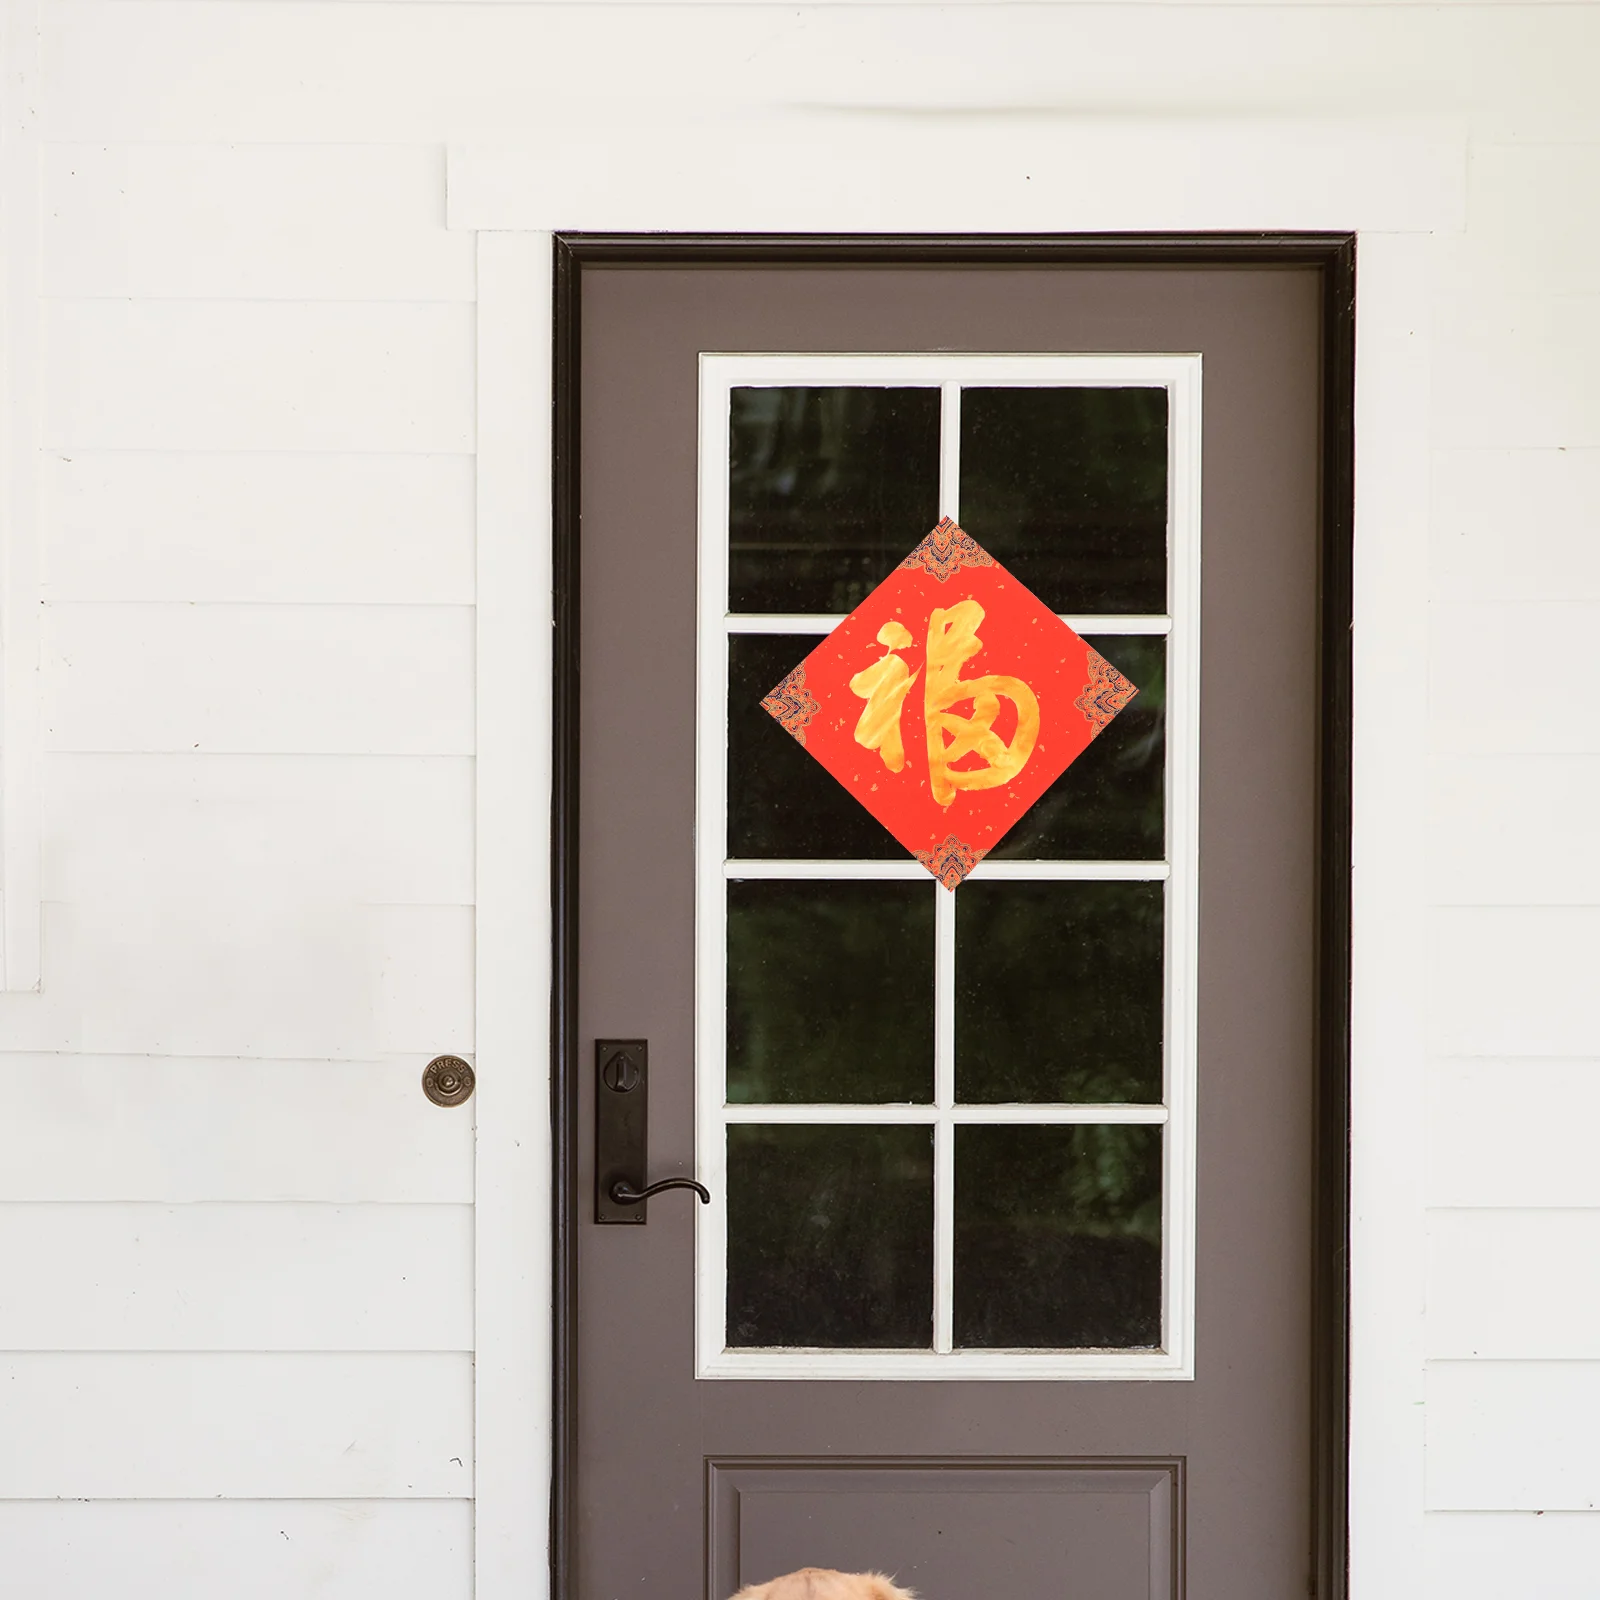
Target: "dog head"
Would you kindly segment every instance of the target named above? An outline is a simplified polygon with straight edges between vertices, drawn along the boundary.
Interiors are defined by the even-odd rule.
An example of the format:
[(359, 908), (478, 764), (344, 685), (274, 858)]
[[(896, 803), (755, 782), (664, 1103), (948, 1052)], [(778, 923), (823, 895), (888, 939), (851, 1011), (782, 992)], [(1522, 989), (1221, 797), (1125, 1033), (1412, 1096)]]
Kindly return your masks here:
[(916, 1600), (915, 1596), (880, 1574), (848, 1574), (828, 1569), (807, 1568), (762, 1584), (744, 1587), (732, 1600)]

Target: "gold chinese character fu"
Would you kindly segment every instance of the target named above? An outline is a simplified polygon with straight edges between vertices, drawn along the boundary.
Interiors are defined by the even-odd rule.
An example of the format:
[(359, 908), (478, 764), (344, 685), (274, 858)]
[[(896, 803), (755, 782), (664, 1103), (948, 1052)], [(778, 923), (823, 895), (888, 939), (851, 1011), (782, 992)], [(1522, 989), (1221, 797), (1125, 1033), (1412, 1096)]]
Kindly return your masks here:
[(889, 648), (884, 656), (851, 678), (849, 686), (854, 693), (868, 701), (855, 730), (855, 741), (868, 749), (877, 749), (888, 770), (898, 773), (904, 768), (905, 757), (900, 721), (904, 701), (918, 674), (911, 672), (894, 651), (913, 645), (913, 636), (903, 624), (890, 619), (878, 632), (877, 641)]
[[(948, 608), (933, 608), (927, 626), (924, 707), (931, 794), (940, 807), (948, 807), (961, 789), (979, 790), (1004, 785), (1024, 769), (1037, 740), (1041, 715), (1033, 690), (1019, 678), (1002, 674), (962, 679), (961, 668), (984, 648), (975, 631), (986, 615), (978, 601), (968, 598)], [(910, 630), (892, 620), (879, 631), (878, 642), (888, 647), (887, 654), (849, 680), (851, 691), (868, 701), (855, 730), (856, 741), (867, 749), (876, 749), (890, 772), (902, 771), (906, 760), (900, 724), (904, 702), (917, 677), (894, 652), (914, 643)], [(1016, 724), (1009, 743), (993, 730), (1003, 698), (1015, 706)], [(984, 765), (959, 769), (957, 763), (972, 755)], [(954, 708), (971, 701), (971, 715), (962, 715)]]

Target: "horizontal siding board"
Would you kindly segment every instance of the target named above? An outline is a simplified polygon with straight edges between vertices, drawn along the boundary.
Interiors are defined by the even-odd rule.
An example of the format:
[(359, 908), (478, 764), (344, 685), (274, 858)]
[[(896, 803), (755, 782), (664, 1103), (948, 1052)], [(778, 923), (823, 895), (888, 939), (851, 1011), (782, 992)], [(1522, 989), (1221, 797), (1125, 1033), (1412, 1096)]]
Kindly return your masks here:
[(346, 145), (46, 145), (42, 154), (44, 209), (42, 281), (44, 294), (56, 297), (468, 301), (475, 296), (472, 240), (444, 228), (445, 168), (440, 145), (350, 144)]
[(1436, 905), (1600, 906), (1600, 833), (1593, 821), (1600, 813), (1600, 755), (1450, 755), (1436, 756), (1431, 764), (1428, 827), (1431, 891)]
[(1594, 971), (1600, 948), (1600, 907), (1441, 908), (1433, 912), (1431, 1023), (1435, 1052), (1441, 1055), (1600, 1057), (1600, 1008), (1594, 1004)]
[(312, 451), (460, 453), (473, 449), (473, 308), (464, 304), (142, 300), (54, 300), (42, 303), (41, 444), (69, 455), (76, 448), (129, 450)]
[(463, 607), (65, 605), (46, 608), (43, 629), (44, 742), (46, 750), (465, 755), (473, 748), (474, 631), (472, 611)]
[(359, 906), (294, 897), (229, 905), (222, 916), (215, 898), (182, 899), (177, 894), (158, 901), (103, 901), (91, 906), (45, 905), (45, 998), (38, 1006), (14, 1005), (18, 1026), (6, 1034), (17, 1046), (105, 1054), (359, 1059), (404, 1052), (425, 1063), (437, 1050), (472, 1051), (472, 912), (465, 906)]
[(1433, 453), (1430, 573), (1435, 595), (1444, 599), (1488, 602), (1600, 600), (1600, 540), (1594, 537), (1595, 506), (1600, 504), (1600, 449), (1477, 449), (1440, 450)]
[[(379, 1039), (401, 1040), (422, 1064), (438, 1046), (437, 1034), (447, 1032), (457, 1054), (472, 1049), (470, 992), (471, 912), (465, 907), (365, 907), (330, 899), (318, 903), (292, 893), (281, 899), (223, 906), (214, 898), (110, 901), (87, 905), (46, 903), (43, 908), (44, 981), (41, 995), (0, 996), (0, 1034), (12, 1050), (99, 1054), (368, 1060), (380, 1053)], [(410, 1035), (419, 1022), (426, 1025), (427, 1043)]]
[(1452, 1361), (1432, 1364), (1427, 1376), (1427, 1505), (1432, 1510), (1591, 1511), (1600, 1506), (1600, 1456), (1595, 1452), (1593, 1420), (1600, 1416), (1600, 1361)]
[(0, 1499), (234, 1499), (457, 1498), (471, 1495), (472, 1367), (465, 1354), (28, 1353), (0, 1356)]
[(15, 1351), (469, 1351), (472, 1347), (472, 1214), (469, 1206), (142, 1205), (82, 1204), (0, 1204), (0, 1348)]
[(1426, 1519), (1424, 1531), (1429, 1595), (1459, 1600), (1593, 1600), (1596, 1591), (1595, 1574), (1600, 1571), (1600, 1513), (1474, 1513), (1438, 1513)]
[(474, 462), (466, 455), (74, 451), (41, 457), (44, 505), (43, 596), (51, 602), (234, 602), (471, 605), (474, 598)]
[[(1463, 6), (1394, 6), (1328, 7), (1171, 7), (1154, 35), (1148, 6), (1011, 6), (1001, 27), (994, 6), (925, 7), (911, 36), (897, 10), (854, 6), (638, 8), (621, 29), (613, 6), (341, 5), (302, 7), (261, 0), (213, 6), (66, 0), (47, 12), (44, 44), (56, 70), (45, 135), (86, 140), (282, 140), (290, 128), (309, 141), (425, 140), (461, 127), (503, 136), (547, 136), (593, 105), (653, 111), (658, 104), (800, 104), (811, 110), (811, 148), (827, 135), (815, 108), (969, 105), (1032, 111), (1047, 127), (1056, 108), (1130, 115), (1130, 108), (1182, 107), (1185, 125), (1220, 114), (1403, 116), (1460, 110), (1465, 85), (1483, 86), (1479, 99), (1521, 138), (1596, 130), (1590, 70), (1597, 38), (1588, 8), (1496, 6), (1493, 26), (1475, 25)], [(529, 63), (559, 61), (560, 74), (530, 90)], [(861, 143), (860, 123), (841, 114), (839, 139)], [(1034, 79), (1018, 63), (1049, 63), (1048, 77)], [(663, 61), (674, 64), (670, 94), (660, 76)]]
[(1517, 145), (1475, 141), (1468, 162), (1468, 231), (1440, 241), (1441, 280), (1486, 295), (1513, 293), (1591, 294), (1600, 292), (1600, 216), (1592, 202), (1600, 187), (1600, 146), (1577, 144)]
[(1574, 1060), (1487, 1059), (1439, 1061), (1431, 1067), (1428, 1124), (1427, 1197), (1430, 1204), (1442, 1207), (1600, 1207), (1600, 1163), (1595, 1160), (1595, 1129), (1600, 1126), (1600, 1059)]
[(376, 1013), (378, 1047), (385, 1051), (465, 1053), (473, 1048), (475, 1021), (474, 913), (470, 907), (426, 907), (394, 906), (373, 909), (380, 964)]
[(0, 1501), (0, 1550), (5, 1550), (7, 1592), (15, 1600), (74, 1600), (79, 1597), (159, 1596), (161, 1600), (370, 1600), (377, 1596), (426, 1596), (428, 1600), (472, 1600), (472, 1506), (462, 1500), (82, 1501)]
[(1592, 355), (1600, 341), (1600, 292), (1580, 295), (1530, 294), (1487, 296), (1472, 286), (1439, 296), (1435, 315), (1432, 440), (1438, 447), (1600, 447), (1600, 393), (1592, 381)]
[(1467, 1209), (1434, 1212), (1429, 1221), (1427, 1352), (1434, 1358), (1600, 1360), (1600, 1234), (1600, 1209), (1576, 1211)]
[(43, 762), (42, 884), (46, 900), (81, 903), (173, 896), (193, 903), (216, 891), (240, 903), (297, 896), (314, 905), (333, 899), (372, 904), (467, 905), (474, 899), (473, 762), (467, 757), (81, 754), (55, 753)]
[(0, 1054), (0, 1202), (241, 1202), (470, 1204), (473, 1198), (473, 1105), (443, 1111), (427, 1101), (419, 1087), (424, 1056), (381, 1061), (255, 1060)]
[(1431, 739), (1435, 749), (1455, 753), (1600, 753), (1600, 656), (1592, 642), (1600, 628), (1600, 602), (1571, 600), (1562, 602), (1441, 603), (1433, 609), (1429, 688)]

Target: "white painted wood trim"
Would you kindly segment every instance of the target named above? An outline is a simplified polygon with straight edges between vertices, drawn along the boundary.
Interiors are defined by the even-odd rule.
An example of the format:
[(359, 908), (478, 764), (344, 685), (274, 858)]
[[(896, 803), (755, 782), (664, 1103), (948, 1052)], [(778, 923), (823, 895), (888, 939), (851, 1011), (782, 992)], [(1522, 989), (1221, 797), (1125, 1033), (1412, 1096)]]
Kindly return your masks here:
[[(1416, 118), (1385, 126), (1354, 118), (1112, 124), (1051, 117), (1047, 127), (1055, 167), (1037, 183), (989, 166), (992, 144), (949, 164), (932, 155), (922, 114), (900, 160), (854, 129), (849, 162), (820, 158), (812, 124), (778, 173), (747, 143), (759, 183), (742, 184), (725, 163), (737, 141), (726, 123), (713, 123), (711, 160), (673, 160), (672, 143), (685, 135), (654, 117), (647, 135), (660, 167), (641, 169), (639, 134), (610, 122), (609, 111), (580, 138), (538, 144), (497, 138), (448, 148), (448, 226), (459, 229), (749, 230), (1052, 231), (1305, 228), (1362, 230), (1358, 301), (1356, 696), (1354, 1075), (1357, 1094), (1352, 1209), (1353, 1318), (1351, 1492), (1352, 1594), (1359, 1600), (1404, 1600), (1423, 1591), (1420, 1438), (1422, 1310), (1413, 1292), (1421, 1257), (1421, 1215), (1403, 1210), (1415, 1149), (1403, 1148), (1420, 1088), (1424, 931), (1415, 927), (1413, 875), (1422, 861), (1414, 826), (1389, 800), (1419, 805), (1421, 754), (1407, 707), (1386, 693), (1390, 681), (1419, 682), (1425, 674), (1428, 406), (1425, 342), (1434, 291), (1420, 267), (1432, 233), (1465, 227), (1467, 124), (1464, 118)], [(541, 1194), (521, 1236), (530, 1249), (542, 1250), (550, 1228), (548, 1195)], [(530, 1385), (548, 1381), (547, 1329), (520, 1356)], [(546, 1540), (521, 1574), (525, 1595), (548, 1593)], [(549, 618), (548, 587), (529, 598), (525, 624), (538, 632)], [(659, 182), (663, 171), (679, 182), (712, 171), (721, 181), (687, 193)], [(498, 981), (536, 982), (510, 970), (479, 974), (480, 998)], [(479, 342), (492, 344), (500, 311), (479, 308)], [(541, 419), (552, 402), (547, 368), (533, 376)], [(523, 470), (532, 477), (546, 444), (523, 441)], [(548, 296), (533, 290), (545, 340), (551, 331)], [(541, 952), (548, 949), (550, 927), (542, 902), (536, 906)], [(542, 1483), (548, 1480), (549, 1434), (540, 1439)], [(532, 1527), (544, 1503), (520, 1508)], [(492, 841), (479, 839), (480, 862), (489, 862)], [(490, 1335), (480, 1300), (480, 1344)]]
[(1443, 230), (1464, 226), (1467, 120), (1450, 116), (1235, 116), (1086, 115), (1079, 109), (1044, 110), (1023, 126), (1007, 109), (939, 117), (921, 106), (882, 107), (866, 118), (852, 107), (760, 108), (668, 118), (653, 104), (630, 114), (615, 105), (578, 117), (559, 140), (463, 140), (450, 148), (448, 222), (452, 228), (774, 232), (1053, 232), (1323, 229)]
[(886, 1382), (950, 1381), (1131, 1382), (1189, 1379), (1192, 1375), (1172, 1352), (1160, 1351), (1078, 1351), (1069, 1353), (1000, 1349), (940, 1351), (930, 1350), (850, 1350), (789, 1348), (767, 1351), (751, 1348), (705, 1356), (696, 1375), (708, 1379), (796, 1381), (800, 1379), (881, 1381)]
[(1429, 671), (1430, 435), (1433, 379), (1429, 336), (1434, 303), (1429, 240), (1364, 235), (1359, 242), (1356, 330), (1353, 765), (1350, 1477), (1351, 1591), (1356, 1600), (1398, 1600), (1430, 1591), (1424, 1556), (1425, 1172), (1415, 1131), (1426, 1126), (1427, 994), (1436, 978), (1427, 892), (1428, 745), (1421, 737)]
[(10, 0), (0, 17), (0, 237), (5, 242), (0, 281), (0, 942), (0, 988), (10, 991), (37, 989), (40, 981), (41, 937), (40, 884), (40, 684), (39, 661), (40, 557), (40, 393), (39, 310), (41, 223), (40, 147), (38, 133), (40, 0)]
[(1194, 1375), (1197, 1145), (1198, 891), (1199, 861), (1202, 506), (1202, 360), (1198, 355), (1183, 362), (1169, 383), (1169, 588), (1166, 606), (1171, 619), (1166, 666), (1168, 764), (1166, 790), (1166, 848), (1171, 870), (1165, 892), (1166, 1103), (1170, 1117), (1163, 1146), (1163, 1323), (1168, 1351), (1185, 1377)]
[(551, 1319), (549, 1050), (550, 938), (549, 830), (552, 742), (551, 391), (552, 243), (548, 234), (487, 234), (478, 242), (477, 767), (476, 1414), (475, 1600), (537, 1600), (548, 1592)]
[[(954, 1125), (959, 1121), (1088, 1122), (1090, 1117), (1054, 1117), (1043, 1107), (1015, 1106), (999, 1117), (957, 1115), (955, 1105), (955, 899), (937, 893), (934, 946), (934, 1099), (931, 1107), (787, 1108), (776, 1118), (724, 1106), (726, 883), (740, 877), (917, 881), (926, 871), (916, 862), (734, 863), (725, 859), (727, 766), (726, 709), (729, 639), (737, 631), (727, 611), (729, 398), (732, 388), (814, 383), (863, 385), (907, 382), (941, 389), (939, 492), (943, 515), (958, 503), (960, 389), (963, 385), (1163, 387), (1168, 396), (1168, 591), (1161, 629), (1168, 634), (1167, 863), (1134, 863), (1131, 878), (1165, 880), (1164, 1106), (1158, 1118), (1141, 1109), (1107, 1120), (1163, 1122), (1162, 1350), (1127, 1353), (1108, 1370), (1099, 1352), (1036, 1352), (1013, 1373), (1023, 1378), (1186, 1377), (1193, 1376), (1196, 965), (1198, 844), (1201, 358), (1194, 354), (1083, 355), (887, 354), (701, 354), (700, 375), (696, 991), (697, 1163), (713, 1199), (697, 1216), (697, 1373), (704, 1377), (953, 1377), (979, 1369), (953, 1363)], [(756, 1352), (724, 1348), (726, 1264), (726, 1125), (761, 1121), (930, 1123), (933, 1136), (933, 1326), (931, 1350), (911, 1357), (881, 1352), (862, 1367), (853, 1351)], [(1114, 863), (999, 862), (993, 880), (1114, 879)], [(992, 1376), (1006, 1369), (1015, 1354), (987, 1352), (979, 1366)]]

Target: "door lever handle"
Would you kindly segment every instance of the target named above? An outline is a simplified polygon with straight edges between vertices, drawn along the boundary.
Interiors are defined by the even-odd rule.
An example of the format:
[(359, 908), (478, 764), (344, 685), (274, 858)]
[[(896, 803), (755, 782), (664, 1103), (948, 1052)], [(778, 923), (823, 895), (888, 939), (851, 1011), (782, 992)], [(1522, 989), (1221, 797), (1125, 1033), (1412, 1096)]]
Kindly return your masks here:
[(635, 1190), (626, 1179), (616, 1179), (609, 1188), (610, 1197), (617, 1205), (633, 1205), (647, 1200), (653, 1196), (667, 1190), (683, 1188), (694, 1191), (704, 1205), (711, 1203), (711, 1196), (707, 1188), (695, 1180), (682, 1177), (671, 1177), (649, 1185), (641, 1190)]

